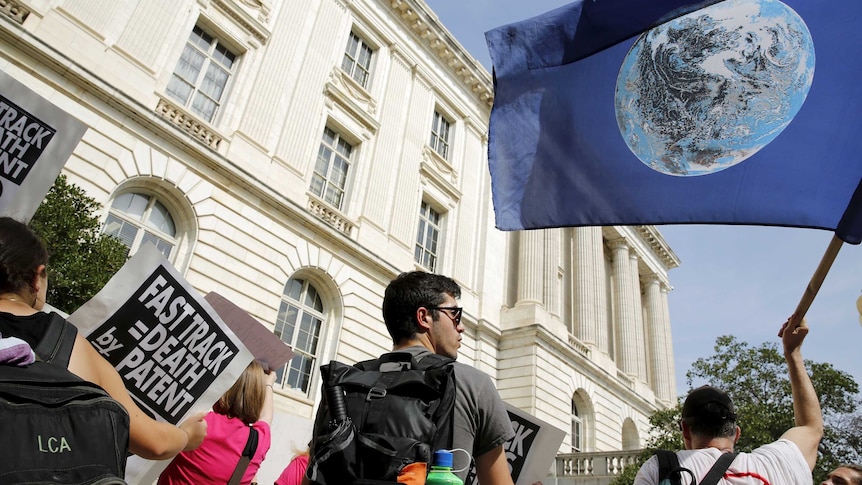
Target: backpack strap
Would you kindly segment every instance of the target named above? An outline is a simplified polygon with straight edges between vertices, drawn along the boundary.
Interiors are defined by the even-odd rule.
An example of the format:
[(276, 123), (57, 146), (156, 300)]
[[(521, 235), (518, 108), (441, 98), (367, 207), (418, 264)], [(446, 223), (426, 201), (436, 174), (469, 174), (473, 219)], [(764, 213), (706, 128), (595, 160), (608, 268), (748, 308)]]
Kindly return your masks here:
[(659, 472), (658, 477), (659, 481), (668, 479), (672, 485), (681, 485), (680, 473), (677, 471), (680, 467), (677, 455), (672, 451), (659, 449), (655, 452), (659, 465)]
[(256, 450), (258, 445), (258, 432), (253, 426), (249, 426), (249, 436), (246, 444), (240, 457), (240, 459), (229, 480), (228, 485), (239, 485)]
[(739, 453), (734, 452), (732, 453), (725, 453), (716, 461), (702, 481), (701, 480), (700, 485), (716, 485), (727, 470), (738, 454)]
[(37, 357), (45, 362), (67, 368), (69, 363), (72, 351), (77, 335), (77, 328), (58, 314), (53, 312), (49, 314), (50, 319), (43, 337), (33, 349)]

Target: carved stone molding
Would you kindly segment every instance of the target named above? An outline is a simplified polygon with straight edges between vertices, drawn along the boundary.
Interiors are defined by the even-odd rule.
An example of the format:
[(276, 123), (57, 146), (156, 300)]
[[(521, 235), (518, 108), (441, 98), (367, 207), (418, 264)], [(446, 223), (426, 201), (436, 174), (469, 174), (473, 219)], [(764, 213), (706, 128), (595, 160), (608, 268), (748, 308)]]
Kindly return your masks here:
[(493, 89), (490, 76), (484, 68), (471, 58), (449, 33), (438, 27), (439, 21), (429, 13), (423, 3), (410, 0), (390, 0), (389, 5), (403, 21), (409, 29), (415, 33), (418, 39), (426, 44), (451, 71), (458, 78), (475, 94), (482, 103), (489, 107), (493, 105)]
[(213, 149), (217, 150), (223, 138), (204, 123), (178, 106), (163, 98), (160, 98), (156, 110), (157, 113), (200, 142)]
[(576, 337), (574, 335), (568, 334), (568, 342), (571, 347), (576, 351), (589, 359), (590, 354), (590, 350), (588, 346), (582, 342)]
[(619, 238), (608, 241), (608, 246), (613, 250), (626, 248), (624, 249), (630, 249), (631, 247), (628, 241), (624, 238)]
[(14, 0), (0, 0), (0, 12), (9, 17), (21, 25), (30, 13), (30, 10), (20, 3)]
[(332, 109), (336, 104), (356, 121), (366, 128), (365, 138), (369, 138), (379, 130), (379, 122), (375, 119), (377, 104), (376, 100), (337, 67), (335, 67), (330, 74), (329, 78), (324, 87), (323, 93), (326, 97), (325, 102), (328, 108)]
[(376, 114), (377, 102), (370, 94), (367, 90), (360, 85), (336, 65), (330, 73), (329, 80), (333, 85), (342, 89), (356, 102), (365, 108), (368, 114), (372, 115)]
[(352, 222), (348, 221), (340, 212), (311, 195), (310, 194), (307, 208), (311, 213), (345, 235), (350, 236), (354, 226)]
[(680, 261), (676, 255), (672, 251), (658, 230), (655, 226), (649, 226), (644, 225), (637, 226), (636, 230), (641, 239), (645, 241), (658, 256), (668, 269), (676, 268), (680, 265)]
[(254, 39), (262, 45), (266, 45), (271, 37), (271, 31), (267, 28), (270, 18), (271, 8), (268, 0), (212, 0), (212, 4), (248, 33)]
[(459, 175), (456, 169), (446, 160), (427, 145), (422, 146), (422, 156), (420, 166), (420, 173), (435, 184), (440, 189), (453, 201), (458, 201), (462, 194), (457, 188)]
[(265, 24), (269, 23), (271, 12), (271, 6), (269, 0), (240, 0), (242, 4), (243, 4), (258, 12), (258, 20)]

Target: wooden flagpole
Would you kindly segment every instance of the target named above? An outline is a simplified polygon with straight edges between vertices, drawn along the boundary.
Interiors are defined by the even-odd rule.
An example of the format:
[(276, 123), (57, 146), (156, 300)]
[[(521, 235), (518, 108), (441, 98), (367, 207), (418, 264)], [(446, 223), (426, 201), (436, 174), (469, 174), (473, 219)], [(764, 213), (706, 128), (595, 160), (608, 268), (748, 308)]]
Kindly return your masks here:
[(803, 318), (808, 310), (819, 290), (839, 251), (843, 244), (842, 240), (833, 234), (832, 239), (829, 244), (799, 303), (794, 313), (799, 319)]

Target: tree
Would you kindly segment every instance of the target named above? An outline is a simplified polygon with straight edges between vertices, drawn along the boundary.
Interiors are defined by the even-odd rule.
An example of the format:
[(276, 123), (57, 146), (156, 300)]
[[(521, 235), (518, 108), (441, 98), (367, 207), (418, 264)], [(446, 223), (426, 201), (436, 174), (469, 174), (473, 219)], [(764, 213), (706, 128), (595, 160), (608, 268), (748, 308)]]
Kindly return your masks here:
[(121, 241), (100, 231), (100, 224), (96, 212), (101, 208), (100, 204), (86, 194), (82, 188), (68, 182), (62, 173), (56, 180), (29, 223), (31, 227), (44, 241), (49, 253), (49, 280), (47, 300), (51, 305), (69, 314), (95, 295), (126, 261), (128, 249)]
[[(776, 344), (769, 342), (754, 347), (731, 336), (717, 337), (713, 356), (696, 360), (686, 375), (688, 387), (693, 388), (695, 383), (708, 383), (727, 391), (734, 401), (742, 433), (736, 447), (738, 451), (748, 452), (759, 446), (776, 440), (788, 429), (794, 426), (792, 399), (786, 363)], [(859, 386), (849, 374), (834, 368), (831, 364), (806, 361), (806, 366), (820, 400), (826, 426), (814, 475), (814, 483), (819, 483), (838, 463), (859, 461), (862, 417), (859, 413)], [(638, 466), (649, 457), (655, 449), (682, 449), (682, 439), (677, 425), (681, 410), (681, 402), (674, 408), (656, 412), (650, 419), (651, 437), (638, 465), (631, 465), (635, 473), (624, 473), (611, 483), (615, 485), (631, 484)]]

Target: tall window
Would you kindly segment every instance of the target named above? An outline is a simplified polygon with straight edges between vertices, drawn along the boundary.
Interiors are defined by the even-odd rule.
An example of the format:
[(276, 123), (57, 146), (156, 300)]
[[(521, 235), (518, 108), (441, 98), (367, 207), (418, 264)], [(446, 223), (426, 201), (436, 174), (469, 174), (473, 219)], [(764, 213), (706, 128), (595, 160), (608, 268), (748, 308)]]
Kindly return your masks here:
[(450, 133), (451, 123), (441, 114), (437, 111), (435, 111), (433, 121), (429, 146), (445, 159), (448, 159), (450, 143)]
[(583, 451), (583, 423), (577, 406), (574, 400), (572, 400), (571, 407), (571, 451), (574, 453)]
[(438, 245), (440, 237), (440, 229), (441, 215), (431, 207), (428, 203), (423, 201), (420, 208), (420, 214), (416, 245), (414, 255), (415, 261), (433, 273), (436, 269), (436, 265), (438, 258)]
[(172, 216), (168, 209), (154, 196), (142, 193), (129, 192), (116, 197), (113, 202), (106, 220), (103, 232), (118, 238), (129, 248), (130, 255), (137, 251), (140, 246), (149, 242), (153, 243), (166, 258), (170, 259), (173, 250), (177, 243), (177, 233), (175, 224)]
[(320, 146), (310, 187), (310, 191), (338, 210), (342, 208), (353, 146), (346, 141), (338, 134), (329, 128), (325, 128)]
[(222, 104), (224, 95), (230, 78), (234, 71), (237, 55), (224, 46), (220, 40), (204, 32), (199, 26), (195, 26), (185, 47), (167, 87), (166, 92), (173, 98), (208, 122), (213, 120)]
[(367, 43), (353, 32), (351, 31), (347, 44), (341, 68), (346, 73), (364, 88), (367, 88), (373, 54), (372, 48), (367, 45)]
[(285, 287), (274, 330), (276, 335), (293, 349), (295, 355), (284, 367), (277, 371), (277, 383), (284, 387), (308, 393), (312, 373), (316, 368), (318, 346), (321, 327), (325, 318), (323, 305), (317, 290), (304, 279), (290, 279)]

